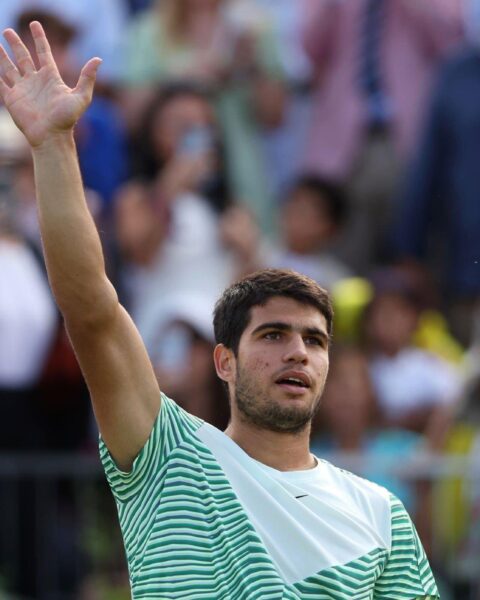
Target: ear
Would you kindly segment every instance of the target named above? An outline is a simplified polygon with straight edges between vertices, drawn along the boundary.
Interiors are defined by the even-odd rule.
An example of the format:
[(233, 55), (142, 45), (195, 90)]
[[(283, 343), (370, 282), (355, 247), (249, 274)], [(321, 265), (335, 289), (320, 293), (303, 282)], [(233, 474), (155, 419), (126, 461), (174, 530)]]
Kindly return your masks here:
[(233, 351), (222, 344), (219, 344), (215, 347), (213, 355), (215, 367), (218, 377), (222, 380), (228, 383), (233, 381), (235, 376), (235, 357)]

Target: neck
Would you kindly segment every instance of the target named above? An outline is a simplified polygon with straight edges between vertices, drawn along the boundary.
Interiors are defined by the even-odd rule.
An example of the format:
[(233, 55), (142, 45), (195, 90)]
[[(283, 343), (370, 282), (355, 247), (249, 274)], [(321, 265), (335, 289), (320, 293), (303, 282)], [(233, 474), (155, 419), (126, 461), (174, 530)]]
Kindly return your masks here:
[(315, 467), (316, 461), (309, 449), (310, 429), (310, 423), (303, 430), (297, 433), (282, 433), (261, 428), (245, 422), (235, 420), (230, 423), (224, 432), (252, 458), (270, 467), (280, 471), (292, 471), (309, 469)]

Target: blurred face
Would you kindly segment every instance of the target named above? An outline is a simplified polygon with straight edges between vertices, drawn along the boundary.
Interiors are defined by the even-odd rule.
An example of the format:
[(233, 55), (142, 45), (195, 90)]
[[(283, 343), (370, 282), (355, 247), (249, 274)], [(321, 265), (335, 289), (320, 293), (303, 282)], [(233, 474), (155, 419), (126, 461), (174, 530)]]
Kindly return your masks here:
[(185, 95), (173, 99), (164, 106), (162, 110), (159, 110), (153, 120), (152, 129), (153, 143), (156, 155), (161, 159), (167, 160), (173, 157), (178, 149), (185, 134), (195, 128), (210, 128), (215, 126), (213, 110), (210, 105), (206, 100), (193, 96)]
[(365, 431), (370, 425), (373, 417), (374, 395), (369, 375), (367, 360), (360, 352), (353, 350), (343, 352), (337, 356), (330, 371), (330, 375), (325, 390), (321, 413), (325, 420), (329, 431), (333, 434), (346, 434), (359, 431)]
[(257, 306), (252, 309), (250, 322), (240, 338), (234, 384), (231, 389), (233, 398), (232, 415), (258, 427), (272, 431), (296, 433), (302, 431), (310, 422), (320, 401), (328, 370), (328, 337), (325, 317), (315, 308), (288, 298), (273, 297), (263, 306)]
[(316, 195), (307, 190), (297, 190), (286, 203), (283, 208), (281, 225), (285, 242), (289, 250), (301, 254), (308, 254), (318, 251), (323, 245), (329, 241), (334, 229), (333, 225), (327, 211)]
[(373, 344), (375, 350), (389, 354), (394, 354), (411, 343), (412, 336), (415, 330), (417, 323), (417, 311), (409, 302), (400, 296), (395, 294), (384, 294), (375, 299), (367, 320), (366, 328), (366, 332), (369, 339)]

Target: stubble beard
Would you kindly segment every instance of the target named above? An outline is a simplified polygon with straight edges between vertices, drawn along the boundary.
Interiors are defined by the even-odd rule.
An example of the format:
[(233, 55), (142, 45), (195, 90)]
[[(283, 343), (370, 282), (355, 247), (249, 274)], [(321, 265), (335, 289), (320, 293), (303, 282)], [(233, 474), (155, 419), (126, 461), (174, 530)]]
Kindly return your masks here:
[(235, 385), (235, 403), (242, 419), (248, 423), (262, 429), (282, 433), (302, 433), (310, 424), (319, 407), (321, 393), (310, 406), (304, 407), (281, 405), (258, 388), (249, 376), (248, 377), (240, 369), (237, 374)]

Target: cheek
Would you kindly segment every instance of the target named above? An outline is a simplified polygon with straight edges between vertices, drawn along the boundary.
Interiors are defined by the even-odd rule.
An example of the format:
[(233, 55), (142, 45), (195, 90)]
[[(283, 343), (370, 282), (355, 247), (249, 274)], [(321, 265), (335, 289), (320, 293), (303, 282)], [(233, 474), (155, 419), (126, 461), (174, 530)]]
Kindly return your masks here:
[(259, 380), (268, 377), (270, 362), (268, 358), (264, 356), (257, 356), (255, 357), (250, 357), (249, 361), (244, 364), (243, 372), (248, 374), (248, 377), (252, 379)]
[(323, 361), (318, 365), (316, 371), (318, 377), (319, 383), (322, 387), (327, 377), (329, 368), (329, 363), (328, 359)]
[(252, 372), (262, 372), (269, 367), (269, 363), (267, 359), (266, 358), (258, 357), (252, 362), (251, 367)]

